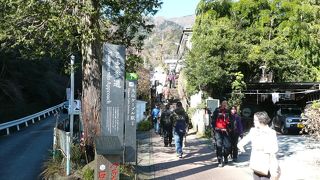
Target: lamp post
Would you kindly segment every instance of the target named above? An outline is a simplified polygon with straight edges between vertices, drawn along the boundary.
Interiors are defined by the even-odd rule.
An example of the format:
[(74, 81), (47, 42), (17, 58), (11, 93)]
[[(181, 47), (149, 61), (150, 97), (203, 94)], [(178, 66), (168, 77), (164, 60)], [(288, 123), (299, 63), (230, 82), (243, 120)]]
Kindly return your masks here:
[(73, 108), (74, 102), (74, 68), (73, 68), (75, 57), (74, 55), (71, 55), (70, 59), (71, 63), (70, 63), (71, 65), (70, 70), (71, 68), (71, 72), (70, 76), (71, 82), (70, 87), (71, 85), (70, 95), (69, 108), (68, 112), (70, 116), (70, 125), (69, 123), (70, 128), (70, 132), (67, 132), (66, 135), (66, 152), (67, 159), (66, 164), (66, 175), (69, 176), (71, 171), (70, 158), (71, 160), (71, 153), (70, 148), (72, 143), (73, 135), (73, 127), (74, 115), (73, 117), (74, 111), (74, 106)]
[(71, 62), (71, 73), (70, 77), (71, 81), (71, 85), (69, 86), (71, 86), (70, 101), (70, 107), (69, 105), (70, 109), (69, 113), (70, 115), (70, 135), (72, 140), (73, 135), (73, 131), (74, 115), (74, 66), (73, 68), (74, 64), (75, 56), (73, 55), (72, 54), (70, 58)]

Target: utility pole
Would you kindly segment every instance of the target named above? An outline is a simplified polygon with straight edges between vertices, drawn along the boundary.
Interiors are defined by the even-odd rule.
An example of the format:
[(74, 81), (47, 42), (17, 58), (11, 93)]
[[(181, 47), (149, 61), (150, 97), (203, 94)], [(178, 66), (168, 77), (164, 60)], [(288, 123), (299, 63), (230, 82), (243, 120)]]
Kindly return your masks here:
[(74, 116), (74, 66), (73, 68), (74, 64), (75, 56), (73, 55), (72, 54), (70, 59), (71, 61), (71, 75), (69, 76), (71, 76), (70, 80), (71, 78), (71, 83), (70, 87), (71, 85), (70, 101), (70, 107), (69, 105), (70, 109), (69, 113), (70, 115), (70, 131), (71, 141), (72, 143), (73, 133)]
[(66, 167), (66, 172), (67, 176), (69, 176), (71, 171), (70, 158), (71, 160), (71, 152), (70, 148), (73, 141), (73, 133), (74, 109), (73, 104), (74, 106), (74, 66), (73, 68), (75, 56), (73, 55), (72, 54), (70, 58), (71, 62), (71, 72), (70, 76), (71, 82), (70, 87), (71, 85), (69, 107), (68, 112), (70, 116), (70, 125), (69, 123), (70, 128), (70, 132), (67, 132), (66, 135), (66, 149), (67, 153), (66, 154), (67, 158)]
[(74, 59), (75, 59), (74, 55), (71, 55), (70, 59), (71, 61), (71, 71), (70, 78), (71, 82), (70, 84), (71, 88), (70, 86), (71, 91), (70, 94), (70, 106), (69, 104), (70, 110), (69, 112), (70, 116), (70, 135), (72, 140), (73, 134), (73, 122), (74, 106), (73, 108), (74, 102), (74, 69), (73, 67), (74, 63)]
[(163, 49), (164, 41), (163, 43), (164, 40), (163, 33), (161, 37), (161, 42), (159, 43), (160, 47), (160, 62), (162, 65), (163, 61)]

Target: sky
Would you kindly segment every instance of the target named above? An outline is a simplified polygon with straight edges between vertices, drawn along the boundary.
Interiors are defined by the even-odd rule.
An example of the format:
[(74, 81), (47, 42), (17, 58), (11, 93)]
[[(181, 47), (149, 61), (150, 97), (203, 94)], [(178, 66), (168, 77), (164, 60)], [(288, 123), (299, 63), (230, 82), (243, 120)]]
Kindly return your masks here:
[(161, 8), (155, 16), (162, 16), (166, 18), (180, 17), (183, 16), (195, 14), (196, 7), (200, 0), (162, 0), (163, 3)]

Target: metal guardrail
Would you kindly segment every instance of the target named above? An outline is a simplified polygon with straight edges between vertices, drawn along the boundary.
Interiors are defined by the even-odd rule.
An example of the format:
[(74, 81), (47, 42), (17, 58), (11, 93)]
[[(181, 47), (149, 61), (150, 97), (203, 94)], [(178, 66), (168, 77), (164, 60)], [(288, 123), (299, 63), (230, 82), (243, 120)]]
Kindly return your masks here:
[(10, 128), (16, 126), (18, 131), (20, 130), (20, 125), (24, 123), (27, 128), (28, 126), (28, 122), (31, 121), (34, 123), (36, 118), (39, 122), (41, 120), (41, 116), (44, 118), (46, 118), (46, 116), (51, 116), (49, 115), (62, 109), (65, 102), (62, 103), (57, 105), (42, 111), (25, 117), (15, 120), (0, 124), (0, 131), (6, 129), (8, 136), (10, 133)]
[(320, 99), (317, 100), (309, 101), (306, 102), (306, 104), (311, 104), (316, 102), (320, 102)]

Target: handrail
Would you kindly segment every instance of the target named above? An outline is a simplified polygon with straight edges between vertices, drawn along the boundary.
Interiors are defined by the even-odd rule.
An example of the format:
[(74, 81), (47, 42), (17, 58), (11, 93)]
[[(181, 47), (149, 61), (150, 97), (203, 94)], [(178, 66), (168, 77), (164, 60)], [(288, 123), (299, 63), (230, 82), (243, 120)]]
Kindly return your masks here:
[(46, 109), (42, 111), (28, 116), (15, 120), (10, 121), (5, 123), (0, 124), (0, 131), (4, 129), (8, 130), (7, 131), (7, 135), (9, 135), (10, 134), (9, 129), (11, 127), (16, 126), (18, 131), (20, 130), (20, 124), (25, 123), (26, 126), (28, 126), (28, 121), (32, 120), (32, 123), (34, 123), (36, 118), (40, 121), (41, 120), (41, 116), (43, 116), (43, 118), (46, 118), (46, 113), (49, 117), (50, 113), (57, 112), (57, 111), (62, 109), (63, 105), (67, 102), (64, 102), (50, 108)]

